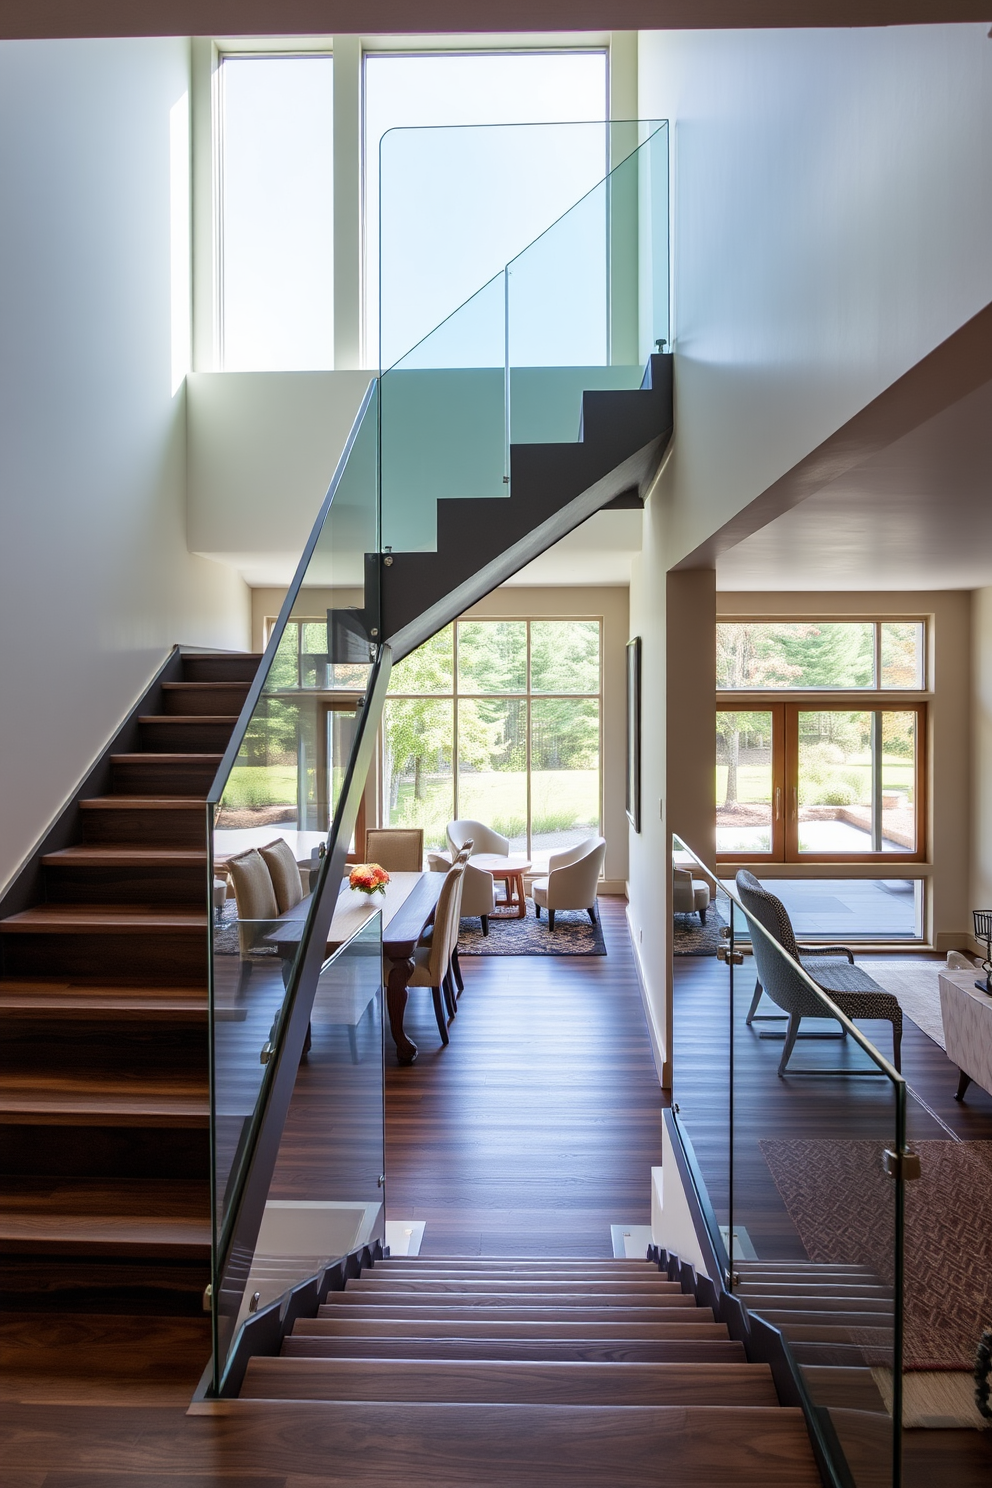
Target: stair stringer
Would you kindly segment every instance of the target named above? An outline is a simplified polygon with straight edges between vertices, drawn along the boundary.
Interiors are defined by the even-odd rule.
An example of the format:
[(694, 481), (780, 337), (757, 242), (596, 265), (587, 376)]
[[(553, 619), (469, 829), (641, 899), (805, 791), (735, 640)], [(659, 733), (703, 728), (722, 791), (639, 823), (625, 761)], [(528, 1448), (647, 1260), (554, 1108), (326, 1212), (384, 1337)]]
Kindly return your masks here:
[(642, 499), (660, 464), (672, 434), (672, 356), (652, 356), (641, 390), (587, 392), (583, 395), (582, 434), (577, 443), (512, 445), (510, 497), (439, 500), (437, 552), (389, 553), (382, 560), (382, 630), (398, 661), (590, 517), (610, 504), (631, 506), (633, 491)]

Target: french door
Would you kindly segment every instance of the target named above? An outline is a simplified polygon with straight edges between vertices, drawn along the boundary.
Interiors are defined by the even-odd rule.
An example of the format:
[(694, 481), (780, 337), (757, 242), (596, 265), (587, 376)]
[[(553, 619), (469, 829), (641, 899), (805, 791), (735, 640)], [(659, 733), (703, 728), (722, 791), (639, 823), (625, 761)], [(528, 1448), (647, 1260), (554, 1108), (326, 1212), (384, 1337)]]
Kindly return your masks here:
[(742, 704), (726, 706), (721, 698), (716, 721), (716, 815), (718, 860), (741, 862), (806, 862), (921, 861), (925, 856), (925, 704), (851, 707), (851, 701), (780, 701), (756, 708)]

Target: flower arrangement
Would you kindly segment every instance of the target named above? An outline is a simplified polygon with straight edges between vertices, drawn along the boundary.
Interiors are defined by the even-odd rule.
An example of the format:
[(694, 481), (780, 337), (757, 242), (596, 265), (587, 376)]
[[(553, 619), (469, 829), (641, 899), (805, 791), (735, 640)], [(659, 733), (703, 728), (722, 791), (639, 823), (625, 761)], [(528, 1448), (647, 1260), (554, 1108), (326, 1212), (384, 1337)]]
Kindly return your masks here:
[(379, 864), (358, 864), (352, 870), (349, 877), (350, 888), (370, 896), (377, 892), (384, 894), (386, 885), (390, 882), (390, 875)]

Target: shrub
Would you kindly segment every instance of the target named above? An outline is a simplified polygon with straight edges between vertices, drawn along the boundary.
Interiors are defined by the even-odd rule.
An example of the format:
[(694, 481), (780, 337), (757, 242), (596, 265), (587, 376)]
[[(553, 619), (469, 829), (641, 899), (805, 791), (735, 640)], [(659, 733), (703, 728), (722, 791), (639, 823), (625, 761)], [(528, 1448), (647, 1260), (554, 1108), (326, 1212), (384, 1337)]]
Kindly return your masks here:
[(834, 806), (850, 806), (855, 804), (858, 800), (860, 792), (844, 781), (836, 781), (819, 793), (822, 804)]

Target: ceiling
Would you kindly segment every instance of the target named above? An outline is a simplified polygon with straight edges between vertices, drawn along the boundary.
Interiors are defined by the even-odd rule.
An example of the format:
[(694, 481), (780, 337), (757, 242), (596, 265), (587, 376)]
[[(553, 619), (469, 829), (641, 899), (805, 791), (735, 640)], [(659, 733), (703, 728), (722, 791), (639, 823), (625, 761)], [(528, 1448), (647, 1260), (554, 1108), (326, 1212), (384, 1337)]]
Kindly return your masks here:
[(399, 34), (605, 30), (871, 26), (988, 20), (986, 0), (475, 0), (471, 7), (462, 0), (331, 0), (126, 0), (5, 0), (0, 7), (0, 36), (10, 38), (35, 37), (344, 34)]
[(719, 555), (716, 566), (719, 590), (755, 590), (970, 589), (992, 584), (992, 385), (990, 381)]

